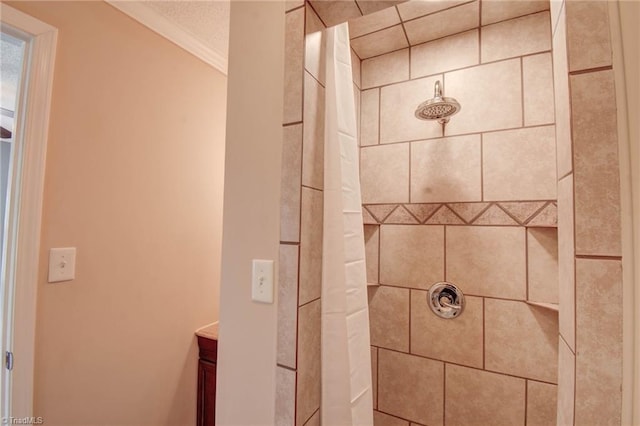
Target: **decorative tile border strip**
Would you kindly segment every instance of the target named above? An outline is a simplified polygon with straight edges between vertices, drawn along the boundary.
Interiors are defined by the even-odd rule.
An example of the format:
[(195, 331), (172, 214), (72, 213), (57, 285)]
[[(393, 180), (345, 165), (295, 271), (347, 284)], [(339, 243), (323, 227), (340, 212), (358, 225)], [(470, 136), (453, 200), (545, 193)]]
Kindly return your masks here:
[(363, 205), (363, 218), (364, 224), (417, 224), (440, 225), (474, 225), (499, 226), (557, 227), (557, 203), (554, 199), (547, 201), (525, 201), (485, 202), (441, 203), (417, 204), (373, 204)]

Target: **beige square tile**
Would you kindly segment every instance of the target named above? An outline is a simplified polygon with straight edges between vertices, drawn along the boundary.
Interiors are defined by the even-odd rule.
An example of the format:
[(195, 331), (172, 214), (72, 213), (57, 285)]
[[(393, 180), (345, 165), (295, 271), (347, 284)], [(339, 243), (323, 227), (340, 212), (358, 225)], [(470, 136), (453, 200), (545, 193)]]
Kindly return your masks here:
[(312, 416), (304, 425), (305, 426), (321, 426), (321, 421), (320, 416), (321, 416), (319, 408)]
[(302, 181), (303, 185), (319, 189), (323, 189), (324, 167), (324, 129), (325, 89), (307, 72), (305, 72), (304, 114), (303, 137), (303, 150)]
[(557, 156), (557, 172), (559, 177), (565, 176), (573, 169), (572, 160), (572, 151), (569, 83), (566, 41), (565, 8), (561, 7), (560, 14), (553, 41), (553, 73), (554, 83), (555, 113)]
[(358, 88), (362, 87), (361, 86), (361, 60), (352, 49), (351, 51), (351, 55), (352, 75), (353, 81)]
[(483, 134), (483, 171), (484, 199), (488, 201), (521, 200), (551, 200), (557, 197), (557, 187), (555, 152), (555, 133), (554, 126), (545, 126)]
[(378, 348), (374, 347), (371, 347), (371, 359), (372, 363), (371, 368), (372, 384), (372, 388), (373, 408), (376, 409), (377, 407), (377, 389), (378, 379), (377, 375), (378, 371)]
[(380, 97), (380, 89), (376, 88), (362, 91), (361, 96), (361, 113), (360, 117), (361, 133), (361, 137), (360, 141), (362, 146), (374, 145), (378, 144), (379, 132)]
[(296, 372), (279, 366), (276, 369), (276, 394), (275, 417), (275, 422), (276, 426), (295, 426), (295, 414), (296, 394), (295, 390), (296, 382)]
[(573, 189), (573, 176), (569, 175), (558, 182), (558, 264), (559, 286), (559, 327), (560, 333), (573, 350), (575, 350), (575, 267)]
[(323, 192), (308, 188), (302, 188), (302, 205), (300, 255), (300, 278), (298, 302), (300, 306), (321, 296), (322, 265), (323, 219)]
[(362, 16), (355, 1), (343, 1), (321, 0), (310, 0), (311, 4), (323, 22), (328, 28), (342, 23), (354, 18)]
[(305, 36), (305, 70), (313, 76), (321, 85), (325, 86), (325, 80), (326, 58), (325, 54), (326, 50), (326, 34), (323, 32), (315, 32)]
[(404, 25), (410, 44), (414, 45), (444, 37), (479, 27), (479, 1), (473, 2), (464, 4), (413, 20), (405, 22)]
[(556, 424), (557, 412), (557, 386), (550, 384), (532, 381), (527, 381), (527, 426), (547, 426)]
[(444, 95), (456, 98), (462, 107), (459, 113), (452, 117), (446, 128), (446, 134), (451, 135), (473, 133), (517, 127), (522, 126), (522, 100), (520, 59), (515, 59), (446, 73), (444, 79)]
[(558, 233), (556, 228), (527, 228), (528, 264), (528, 300), (537, 302), (550, 303), (558, 303), (559, 282), (558, 275)]
[(434, 87), (437, 80), (442, 80), (440, 75), (431, 77), (408, 81), (381, 88), (380, 115), (380, 143), (387, 143), (434, 138), (443, 136), (441, 126), (438, 122), (420, 120), (415, 117), (415, 110), (423, 102), (433, 97)]
[(356, 0), (357, 3), (363, 14), (366, 15), (381, 11), (382, 10), (394, 7), (394, 6), (407, 0)]
[(469, 66), (479, 64), (479, 40), (478, 42), (479, 31), (475, 29), (470, 31), (450, 36), (415, 46), (411, 47), (411, 77), (413, 78), (431, 75)]
[(302, 151), (302, 124), (295, 125), (284, 127), (283, 132), (282, 161), (281, 190), (280, 237), (280, 241), (299, 242), (300, 224), (301, 171)]
[(480, 135), (471, 135), (416, 142), (411, 145), (411, 202), (448, 202), (481, 201), (481, 150)]
[(357, 135), (356, 139), (359, 147), (360, 145), (360, 139), (361, 131), (360, 127), (361, 107), (361, 91), (354, 82), (353, 87), (353, 91), (355, 106), (356, 135)]
[(361, 158), (360, 173), (362, 196), (362, 203), (400, 203), (409, 201), (409, 143), (380, 146), (373, 146), (361, 148)]
[(296, 368), (297, 311), (298, 303), (298, 246), (294, 245), (285, 245), (281, 244), (279, 256), (278, 299), (278, 333), (277, 360), (278, 364), (287, 366), (291, 368)]
[(571, 350), (561, 338), (559, 342), (558, 377), (557, 400), (558, 407), (557, 412), (557, 425), (574, 425), (574, 411), (575, 389), (575, 356)]
[(612, 65), (612, 55), (608, 14), (608, 3), (601, 1), (565, 1), (567, 33), (567, 45), (569, 65), (569, 71), (576, 71)]
[(285, 9), (287, 12), (291, 10), (304, 5), (304, 0), (286, 0), (285, 3)]
[(371, 341), (371, 345), (405, 352), (409, 352), (409, 312), (410, 296), (409, 289), (381, 286), (368, 288)]
[(453, 226), (446, 229), (446, 272), (447, 280), (457, 284), (465, 294), (483, 296), (517, 299), (525, 300), (526, 294), (526, 276), (525, 231), (521, 227)]
[(387, 414), (382, 413), (378, 411), (374, 411), (374, 426), (409, 426), (409, 422)]
[(550, 14), (552, 31), (552, 37), (555, 37), (556, 28), (560, 19), (561, 9), (565, 8), (564, 7), (564, 0), (550, 0), (549, 5)]
[(473, 0), (431, 0), (427, 1), (408, 1), (397, 5), (397, 8), (401, 17), (405, 21), (411, 20), (422, 16), (435, 13), (461, 4), (468, 3)]
[(351, 45), (360, 58), (364, 59), (405, 48), (409, 46), (404, 33), (402, 26), (398, 24), (392, 27), (362, 36), (351, 40)]
[(485, 299), (485, 368), (489, 370), (553, 383), (557, 383), (557, 369), (558, 347), (557, 343), (558, 327), (558, 320), (557, 313), (543, 308), (528, 305), (523, 302), (494, 299)]
[(434, 361), (411, 355), (379, 349), (379, 385), (378, 406), (380, 411), (423, 424), (437, 426), (443, 424), (443, 406), (444, 392), (443, 388), (444, 374), (444, 366), (442, 362)]
[(303, 87), (304, 31), (304, 9), (300, 9), (286, 14), (285, 27), (285, 42), (284, 99), (283, 122), (288, 123), (302, 121)]
[(428, 289), (433, 283), (444, 280), (444, 227), (427, 225), (381, 225), (380, 268), (380, 283), (385, 284), (423, 289)]
[(321, 379), (320, 364), (321, 316), (320, 299), (299, 308), (298, 349), (298, 359), (296, 401), (297, 406), (296, 413), (296, 425), (304, 423), (320, 406), (321, 389), (320, 384)]
[[(465, 297), (465, 305), (463, 313), (458, 317), (452, 320), (439, 318), (431, 311), (428, 301), (428, 291), (411, 290), (411, 353), (440, 360), (479, 368), (483, 368), (483, 302), (482, 298), (470, 296)], [(455, 336), (455, 345), (450, 339)]]
[[(576, 259), (576, 265), (576, 355), (575, 424), (620, 424), (622, 393), (622, 271), (621, 262), (616, 260)], [(607, 301), (605, 314), (603, 300)]]
[(550, 50), (551, 42), (550, 15), (548, 11), (538, 13), (486, 26), (481, 28), (481, 59), (483, 63)]
[(400, 18), (395, 7), (390, 7), (376, 12), (353, 19), (348, 22), (349, 28), (349, 34), (351, 39), (367, 34), (400, 24)]
[(362, 84), (363, 89), (390, 84), (406, 80), (409, 78), (409, 49), (404, 49), (376, 57), (363, 60), (361, 64)]
[(613, 70), (575, 75), (570, 77), (572, 109), (572, 122), (574, 151), (574, 158), (576, 255), (598, 255), (621, 256), (620, 192), (616, 112), (615, 92)]
[(486, 25), (515, 18), (549, 9), (549, 1), (525, 0), (512, 0), (508, 1), (500, 0), (483, 0), (482, 5), (482, 25)]
[(447, 395), (445, 420), (447, 426), (489, 425), (494, 426), (511, 426), (524, 425), (525, 413), (525, 380), (507, 376), (459, 366), (446, 364), (446, 389)]
[(526, 126), (530, 126), (554, 123), (555, 117), (554, 102), (553, 74), (551, 53), (544, 53), (538, 55), (528, 56), (523, 58), (523, 86), (524, 108), (524, 122)]
[(367, 283), (379, 283), (379, 225), (364, 225), (365, 250), (365, 254), (367, 274)]
[(306, 35), (324, 30), (326, 27), (312, 7), (307, 3), (305, 7), (306, 12), (306, 16), (305, 32)]

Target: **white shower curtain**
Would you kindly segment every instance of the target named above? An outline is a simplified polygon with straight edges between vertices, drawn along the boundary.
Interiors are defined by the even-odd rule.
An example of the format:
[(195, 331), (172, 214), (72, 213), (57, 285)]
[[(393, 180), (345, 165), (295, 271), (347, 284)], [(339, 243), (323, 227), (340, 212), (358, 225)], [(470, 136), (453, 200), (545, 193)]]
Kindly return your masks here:
[(324, 212), (322, 282), (322, 387), (321, 414), (322, 424), (326, 426), (373, 426), (373, 417), (370, 344), (365, 255), (359, 175), (359, 158), (355, 107), (354, 100), (348, 27), (345, 23), (327, 30), (324, 168)]

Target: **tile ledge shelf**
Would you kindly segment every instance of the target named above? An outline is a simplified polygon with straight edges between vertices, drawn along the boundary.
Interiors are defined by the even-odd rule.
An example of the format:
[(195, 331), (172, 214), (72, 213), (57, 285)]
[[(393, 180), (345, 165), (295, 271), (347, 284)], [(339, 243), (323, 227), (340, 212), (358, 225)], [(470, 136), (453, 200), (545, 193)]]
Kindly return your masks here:
[(529, 305), (535, 306), (549, 310), (557, 312), (559, 312), (559, 304), (529, 301), (527, 299), (526, 303)]

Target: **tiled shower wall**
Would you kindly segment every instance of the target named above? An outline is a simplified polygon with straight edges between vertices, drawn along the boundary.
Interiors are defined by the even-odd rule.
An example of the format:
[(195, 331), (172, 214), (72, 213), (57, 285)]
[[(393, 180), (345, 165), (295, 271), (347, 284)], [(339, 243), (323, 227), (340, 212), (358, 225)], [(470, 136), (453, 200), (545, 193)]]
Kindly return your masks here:
[[(560, 334), (558, 392), (558, 425), (589, 424), (620, 424), (621, 352), (621, 296), (619, 199), (617, 152), (615, 124), (615, 99), (612, 91), (613, 81), (611, 59), (611, 45), (608, 31), (608, 13), (604, 2), (552, 1), (550, 14), (553, 34), (553, 69), (555, 84), (556, 111), (558, 202), (559, 216)], [(519, 143), (500, 127), (513, 125), (495, 124), (497, 120), (513, 120), (516, 114), (495, 115), (495, 108), (503, 102), (513, 95), (521, 97), (521, 124), (516, 124), (514, 130), (520, 127), (543, 129), (554, 121), (548, 119), (549, 108), (534, 108), (536, 101), (546, 103), (549, 88), (539, 91), (526, 90), (542, 75), (532, 71), (535, 64), (540, 64), (548, 51), (548, 38), (538, 50), (522, 53), (509, 52), (513, 45), (521, 47), (528, 42), (537, 43), (528, 35), (516, 34), (517, 27), (526, 19), (536, 19), (534, 12), (529, 17), (484, 27), (478, 35), (479, 45), (477, 49), (472, 43), (450, 45), (456, 48), (447, 50), (455, 56), (443, 55), (438, 41), (426, 42), (421, 49), (434, 53), (429, 60), (422, 63), (413, 59), (418, 47), (363, 61), (362, 85), (356, 80), (366, 93), (362, 94), (362, 116), (371, 117), (371, 121), (364, 120), (361, 132), (363, 146), (407, 144), (403, 139), (392, 140), (388, 133), (382, 133), (390, 121), (387, 115), (376, 118), (368, 109), (381, 111), (380, 101), (393, 93), (385, 89), (410, 78), (416, 80), (429, 77), (430, 73), (443, 74), (446, 95), (458, 97), (463, 106), (463, 112), (454, 117), (448, 126), (446, 136), (463, 137), (465, 132), (480, 136), (481, 154), (481, 196), (484, 201), (472, 201), (477, 195), (477, 183), (472, 191), (468, 192), (464, 201), (457, 203), (448, 199), (442, 203), (430, 193), (435, 189), (428, 187), (423, 192), (409, 185), (425, 181), (420, 175), (430, 171), (413, 172), (399, 168), (407, 180), (407, 190), (397, 185), (395, 180), (381, 181), (379, 185), (392, 189), (377, 192), (390, 194), (400, 188), (401, 197), (380, 201), (376, 208), (370, 198), (367, 206), (375, 215), (367, 215), (366, 222), (380, 224), (366, 227), (369, 242), (367, 246), (369, 259), (375, 259), (382, 251), (370, 241), (378, 241), (389, 224), (389, 235), (401, 234), (408, 221), (418, 228), (426, 227), (415, 223), (429, 224), (442, 228), (443, 249), (442, 254), (444, 265), (442, 270), (447, 279), (454, 280), (448, 275), (450, 263), (451, 230), (456, 227), (470, 234), (504, 233), (509, 232), (524, 234), (527, 244), (525, 259), (528, 299), (553, 302), (552, 290), (542, 284), (550, 282), (548, 271), (555, 268), (555, 231), (549, 226), (555, 222), (556, 211), (555, 195), (531, 200), (530, 194), (546, 193), (533, 181), (526, 181), (529, 161), (506, 162), (495, 170), (496, 176), (506, 176), (503, 182), (504, 191), (497, 185), (485, 192), (485, 166), (491, 172), (490, 163), (485, 146), (485, 137), (493, 133), (499, 138), (504, 134), (505, 148), (512, 141), (512, 152), (517, 157)], [(422, 280), (418, 287), (393, 285), (381, 285), (372, 298), (379, 292), (405, 291), (398, 300), (390, 296), (385, 303), (400, 305), (399, 312), (411, 333), (402, 328), (380, 333), (372, 322), (372, 339), (377, 346), (373, 348), (373, 360), (374, 386), (381, 384), (381, 388), (390, 384), (403, 395), (411, 390), (419, 403), (412, 407), (402, 407), (402, 400), (388, 391), (383, 404), (396, 407), (395, 416), (376, 411), (376, 425), (407, 425), (412, 416), (420, 416), (420, 404), (427, 401), (432, 404), (442, 398), (442, 412), (454, 409), (462, 412), (463, 419), (447, 417), (447, 425), (466, 422), (470, 414), (483, 421), (489, 410), (481, 409), (484, 402), (498, 414), (502, 408), (519, 421), (526, 405), (527, 424), (554, 424), (555, 409), (551, 409), (549, 402), (555, 396), (554, 382), (491, 369), (506, 360), (498, 358), (500, 345), (513, 343), (510, 339), (524, 339), (518, 335), (510, 338), (505, 321), (496, 309), (511, 317), (511, 326), (521, 320), (523, 311), (529, 319), (536, 314), (536, 332), (530, 338), (541, 342), (548, 321), (537, 321), (538, 317), (554, 320), (546, 311), (523, 307), (519, 298), (510, 300), (492, 296), (472, 295), (469, 310), (458, 319), (473, 322), (465, 317), (471, 312), (482, 312), (483, 369), (473, 366), (479, 364), (478, 348), (470, 357), (455, 347), (459, 344), (470, 345), (462, 338), (470, 334), (458, 335), (452, 332), (438, 332), (438, 327), (428, 329), (436, 332), (434, 336), (427, 335), (420, 344), (413, 324), (431, 320), (442, 326), (441, 321), (420, 311), (416, 311), (414, 302), (424, 302), (422, 286), (427, 286)], [(282, 222), (279, 292), (279, 334), (277, 380), (276, 425), (319, 424), (319, 316), (317, 299), (302, 304), (298, 292), (298, 277), (318, 269), (302, 259), (313, 255), (313, 242), (322, 239), (318, 231), (321, 207), (310, 186), (302, 186), (303, 134), (303, 81), (309, 81), (304, 66), (304, 10), (302, 1), (287, 2), (287, 51), (284, 126)], [(478, 68), (478, 72), (489, 70), (491, 65), (508, 69), (518, 64), (498, 64), (509, 61), (510, 55), (520, 56), (521, 83), (520, 90), (499, 78), (480, 91), (487, 95), (483, 98), (473, 94), (476, 87), (470, 87), (471, 99), (463, 93), (454, 92), (450, 78), (458, 67)], [(464, 273), (466, 267), (477, 268), (479, 264), (470, 261), (482, 255), (489, 258), (491, 265), (507, 251), (494, 248), (508, 243), (502, 239), (493, 244), (478, 245), (478, 241), (488, 243), (481, 235), (471, 235), (475, 237), (464, 241), (481, 250), (473, 250), (466, 266), (458, 268)], [(416, 130), (409, 127), (401, 130), (402, 138), (409, 138), (408, 155), (411, 159), (414, 147), (420, 147), (421, 138), (430, 139), (437, 148), (438, 128)], [(435, 183), (451, 185), (454, 194), (457, 186), (460, 195), (461, 182), (465, 182), (462, 163), (458, 162), (442, 175), (435, 174)], [(504, 198), (495, 194), (516, 194), (522, 182), (527, 183), (527, 196), (523, 199), (511, 200), (511, 195)], [(374, 282), (385, 266), (375, 261), (369, 265), (369, 280)], [(479, 57), (471, 63), (457, 62), (466, 49), (475, 49)], [(476, 109), (482, 109), (483, 115), (464, 119), (473, 121), (456, 125), (473, 104)], [(407, 103), (418, 103), (432, 95), (431, 82), (422, 86), (424, 92)], [(390, 341), (393, 347), (408, 346), (407, 350), (383, 348), (375, 333)], [(401, 95), (395, 106), (407, 108), (409, 115), (403, 115), (402, 121), (413, 115), (413, 106), (405, 105)], [(464, 28), (461, 17), (470, 13), (460, 14), (453, 8), (448, 10), (456, 19), (455, 26)], [(418, 255), (402, 248), (410, 245), (398, 246), (399, 257)], [(384, 76), (395, 73), (402, 76), (398, 81), (384, 82)], [(393, 56), (411, 55), (407, 71), (406, 61), (394, 61)], [(603, 291), (612, 302), (606, 305), (606, 310), (597, 302), (603, 298)], [(504, 351), (520, 364), (521, 352)], [(481, 405), (469, 407), (467, 401), (484, 394), (478, 401)], [(519, 259), (517, 269), (522, 270), (522, 254), (513, 253), (514, 258)], [(411, 376), (397, 378), (397, 373), (411, 369)], [(441, 386), (435, 382), (421, 380), (431, 376), (441, 379)], [(501, 417), (496, 414), (488, 424), (500, 424)], [(457, 152), (446, 146), (444, 158)], [(453, 36), (440, 39), (440, 44), (456, 40)], [(509, 388), (493, 395), (486, 392), (495, 389)], [(496, 400), (507, 402), (506, 406), (494, 407)], [(427, 20), (437, 23), (443, 21), (434, 15)], [(516, 88), (516, 92), (505, 93), (504, 87)], [(495, 2), (496, 5), (513, 5), (515, 2)], [(520, 176), (512, 180), (508, 178), (521, 171)], [(449, 189), (437, 195), (448, 197)], [(482, 300), (482, 310), (473, 307)], [(407, 122), (399, 121), (395, 126), (403, 127)], [(376, 398), (376, 404), (381, 401), (382, 390)], [(493, 340), (494, 349), (487, 351), (487, 342), (491, 346)], [(509, 151), (503, 151), (503, 158), (509, 158)], [(452, 392), (458, 394), (457, 400), (450, 398)], [(487, 128), (484, 120), (497, 127)], [(536, 117), (536, 111), (542, 113), (546, 118)], [(462, 33), (457, 35), (460, 41), (466, 39)], [(406, 194), (418, 197), (406, 200)], [(481, 270), (479, 276), (492, 273)], [(308, 61), (307, 68), (313, 68), (313, 64)], [(486, 366), (491, 356), (496, 358)], [(514, 405), (508, 402), (514, 399), (518, 400)], [(543, 188), (549, 189), (546, 179)], [(494, 48), (492, 53), (490, 47), (492, 39)], [(416, 166), (409, 160), (409, 168)], [(518, 158), (536, 158), (524, 155)], [(436, 383), (435, 391), (429, 386)], [(302, 215), (300, 207), (301, 199), (303, 204)], [(312, 119), (307, 112), (305, 119)], [(308, 161), (309, 150), (304, 157)], [(508, 364), (502, 364), (504, 369), (508, 368)], [(460, 250), (471, 250), (460, 246)], [(443, 333), (444, 339), (437, 340)], [(550, 339), (546, 333), (543, 339)], [(486, 183), (491, 186), (491, 178)]]
[[(553, 1), (551, 5), (553, 28), (555, 96), (556, 101), (559, 232), (560, 319), (558, 405), (558, 425), (620, 425), (622, 397), (622, 265), (619, 168), (614, 77), (609, 21), (609, 4), (601, 1)], [(601, 303), (606, 296), (607, 303)]]
[[(278, 304), (278, 333), (276, 419), (276, 425), (320, 425), (320, 358), (320, 314), (322, 269), (323, 185), (325, 82), (325, 26), (310, 6), (300, 2), (287, 2), (285, 57), (285, 89), (283, 157), (281, 209), (281, 223)], [(359, 92), (360, 60), (354, 57), (354, 92), (356, 96), (356, 110), (359, 115)]]
[[(459, 33), (361, 61), (361, 182), (365, 211), (368, 281), (379, 285), (369, 289), (376, 425), (549, 425), (555, 423), (558, 346), (558, 286), (556, 208), (556, 154), (550, 12), (543, 2), (537, 11), (481, 26), (482, 14), (478, 1), (465, 4), (464, 20), (473, 18), (476, 26)], [(443, 279), (458, 285), (466, 296), (466, 308), (459, 318), (447, 320), (436, 317), (427, 306), (427, 289)], [(444, 95), (457, 98), (463, 109), (443, 128), (437, 123), (417, 120), (413, 115), (417, 105), (432, 96), (435, 80), (443, 82)], [(449, 9), (432, 15), (434, 22), (453, 11)]]

